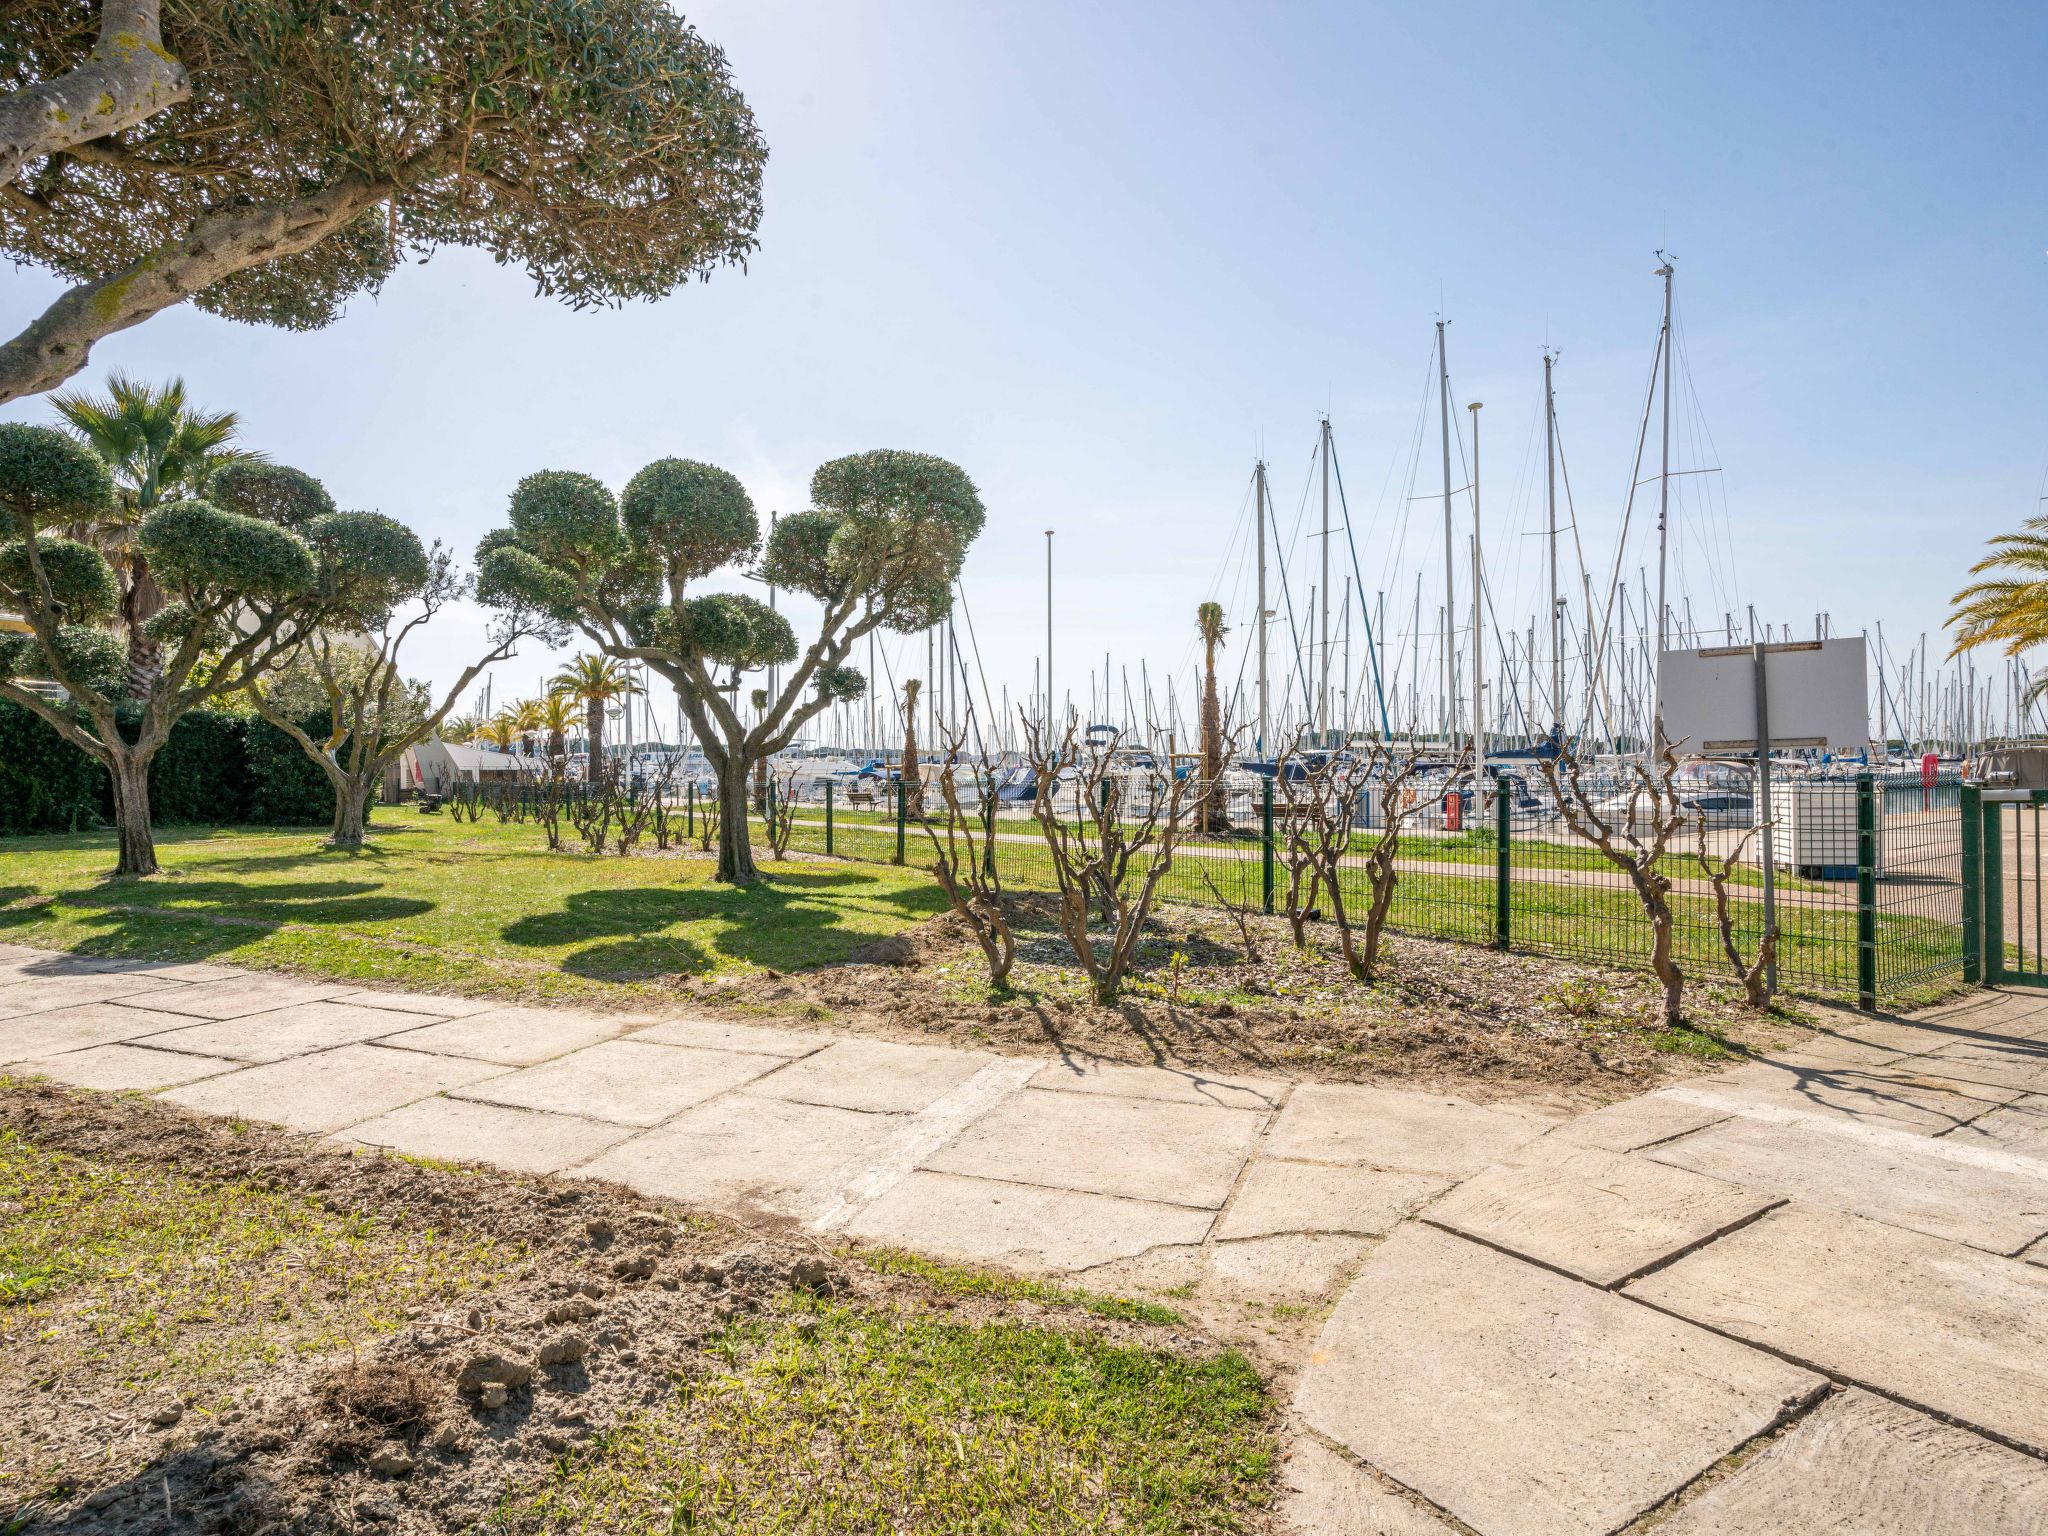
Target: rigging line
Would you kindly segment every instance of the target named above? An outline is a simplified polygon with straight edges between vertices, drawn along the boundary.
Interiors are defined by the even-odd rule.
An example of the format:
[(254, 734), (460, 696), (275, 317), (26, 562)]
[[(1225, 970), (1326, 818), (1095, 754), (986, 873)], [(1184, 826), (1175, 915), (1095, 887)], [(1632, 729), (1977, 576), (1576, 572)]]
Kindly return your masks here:
[(971, 649), (974, 655), (976, 671), (980, 677), (986, 711), (993, 722), (998, 719), (987, 680), (978, 640), (964, 593), (964, 583), (956, 576), (954, 583), (954, 589), (969, 631)]
[[(1353, 569), (1354, 584), (1365, 631), (1365, 646), (1372, 673), (1376, 698), (1382, 723), (1383, 736), (1392, 736), (1380, 670), (1370, 607), (1366, 600), (1348, 508), (1340, 462), (1335, 454), (1333, 436), (1327, 440), (1332, 466), (1335, 473), (1346, 538)], [(1345, 681), (1348, 689), (1351, 680), (1347, 677)]]
[[(1620, 580), (1635, 496), (1635, 486), (1631, 485), (1625, 502), (1624, 515), (1617, 537), (1614, 567), (1612, 571), (1594, 659), (1596, 667), (1604, 667), (1607, 645), (1611, 634), (1616, 587)], [(1631, 474), (1632, 481), (1640, 466), (1657, 385), (1657, 369), (1668, 341), (1667, 329), (1660, 316), (1657, 345), (1654, 350), (1636, 450), (1636, 462)]]

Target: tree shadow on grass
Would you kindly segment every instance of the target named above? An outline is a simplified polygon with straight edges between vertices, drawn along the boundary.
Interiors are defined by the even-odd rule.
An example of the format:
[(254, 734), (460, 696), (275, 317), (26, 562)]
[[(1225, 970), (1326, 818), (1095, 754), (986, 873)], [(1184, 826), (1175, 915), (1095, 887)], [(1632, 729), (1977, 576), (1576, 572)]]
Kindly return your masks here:
[(195, 958), (246, 945), (287, 925), (342, 926), (383, 922), (430, 913), (437, 904), (416, 898), (378, 895), (381, 885), (368, 881), (331, 881), (254, 885), (233, 881), (180, 880), (172, 882), (113, 882), (60, 895), (52, 905), (97, 931), (81, 952), (156, 956), (173, 949), (179, 958)]
[[(777, 876), (750, 886), (645, 887), (581, 891), (568, 896), (559, 910), (518, 918), (499, 931), (504, 941), (520, 947), (558, 949), (587, 939), (598, 941), (563, 958), (563, 971), (595, 979), (627, 980), (672, 973), (696, 973), (710, 968), (721, 958), (790, 971), (841, 961), (882, 935), (846, 927), (830, 895), (835, 889), (874, 883), (855, 872)], [(891, 905), (938, 910), (916, 892), (876, 891), (872, 899)], [(697, 934), (665, 933), (678, 924), (713, 924)]]

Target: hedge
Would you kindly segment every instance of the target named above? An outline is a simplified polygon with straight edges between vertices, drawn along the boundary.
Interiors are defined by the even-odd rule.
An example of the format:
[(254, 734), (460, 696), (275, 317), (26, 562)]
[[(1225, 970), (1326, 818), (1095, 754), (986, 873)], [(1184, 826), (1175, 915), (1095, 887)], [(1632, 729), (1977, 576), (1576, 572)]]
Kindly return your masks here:
[[(180, 717), (150, 769), (152, 819), (157, 825), (199, 824), (319, 825), (331, 821), (335, 799), (325, 776), (289, 736), (254, 715), (202, 708)], [(106, 772), (27, 709), (0, 699), (0, 835), (86, 830), (111, 823), (111, 792)], [(138, 706), (123, 711), (124, 733), (131, 732), (140, 716)]]

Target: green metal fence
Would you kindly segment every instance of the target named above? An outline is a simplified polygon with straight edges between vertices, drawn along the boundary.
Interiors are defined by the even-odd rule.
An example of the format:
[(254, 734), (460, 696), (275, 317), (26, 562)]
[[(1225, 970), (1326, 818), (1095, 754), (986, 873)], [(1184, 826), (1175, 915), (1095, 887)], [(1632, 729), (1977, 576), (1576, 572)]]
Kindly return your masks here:
[(1962, 816), (1966, 866), (1973, 870), (1965, 916), (1967, 979), (1990, 985), (2048, 987), (2048, 889), (2044, 889), (2044, 851), (2048, 851), (2047, 791), (1999, 792), (1968, 789), (1964, 793)]
[[(1978, 979), (2024, 975), (2048, 986), (2048, 891), (2040, 877), (2047, 795), (2029, 802), (2029, 827), (1985, 831), (1997, 810), (1949, 774), (1931, 783), (1916, 773), (1789, 779), (1773, 787), (1778, 986), (1784, 991), (1877, 1007), (1922, 1004)], [(1434, 790), (1403, 832), (1389, 931), (1622, 967), (1647, 964), (1650, 923), (1627, 875), (1567, 825), (1537, 785), (1511, 779), (1476, 815), (1469, 798)], [(1730, 978), (1706, 864), (1736, 855), (1726, 883), (1734, 935), (1741, 952), (1752, 955), (1765, 930), (1764, 880), (1744, 796), (1704, 797), (1694, 824), (1672, 842), (1661, 867), (1670, 878), (1677, 960), (1691, 978)], [(1220, 790), (1221, 825), (1182, 836), (1159, 888), (1163, 900), (1273, 912), (1285, 906), (1284, 802), (1264, 780)], [(810, 853), (923, 867), (933, 858), (925, 827), (899, 784), (854, 802), (827, 784), (802, 795), (790, 846)], [(1006, 886), (1019, 891), (1056, 889), (1051, 857), (1027, 801), (973, 806)], [(2001, 937), (1983, 932), (2013, 904), (1985, 894), (2000, 891), (2001, 853), (2020, 837), (2033, 871), (2024, 925)], [(1365, 857), (1380, 834), (1373, 806), (1362, 811), (1339, 870), (1347, 903), (1362, 911), (1367, 892)], [(1627, 779), (1601, 784), (1587, 776), (1588, 791), (1612, 805), (1627, 795)], [(1084, 809), (1067, 794), (1058, 812), (1079, 819)]]

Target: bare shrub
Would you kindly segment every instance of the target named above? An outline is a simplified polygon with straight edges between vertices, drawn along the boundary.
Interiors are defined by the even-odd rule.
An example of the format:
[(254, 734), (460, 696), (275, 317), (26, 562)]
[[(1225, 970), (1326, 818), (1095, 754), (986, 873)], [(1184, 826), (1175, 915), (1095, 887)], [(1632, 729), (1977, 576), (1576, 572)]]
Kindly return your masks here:
[(778, 861), (785, 860), (792, 840), (798, 806), (796, 787), (797, 769), (792, 767), (776, 770), (764, 806), (765, 827), (773, 858)]
[(1768, 926), (1759, 941), (1754, 961), (1745, 962), (1736, 936), (1733, 914), (1727, 890), (1728, 883), (1751, 843), (1763, 829), (1761, 823), (1746, 830), (1727, 854), (1716, 857), (1709, 852), (1706, 818), (1703, 813), (1696, 817), (1697, 859), (1712, 888), (1717, 926), (1723, 950), (1734, 974), (1743, 986), (1747, 1006), (1762, 1011), (1771, 1006), (1767, 978), (1775, 958), (1778, 939), (1775, 923)]
[[(987, 960), (992, 988), (1006, 991), (1016, 952), (1015, 936), (1002, 910), (1003, 890), (993, 850), (993, 820), (990, 810), (995, 800), (996, 774), (985, 753), (962, 765), (962, 740), (952, 741), (936, 776), (941, 813), (920, 819), (934, 852), (933, 872), (956, 915), (968, 925)], [(961, 803), (958, 776), (963, 767), (972, 775), (978, 803), (972, 812)]]

